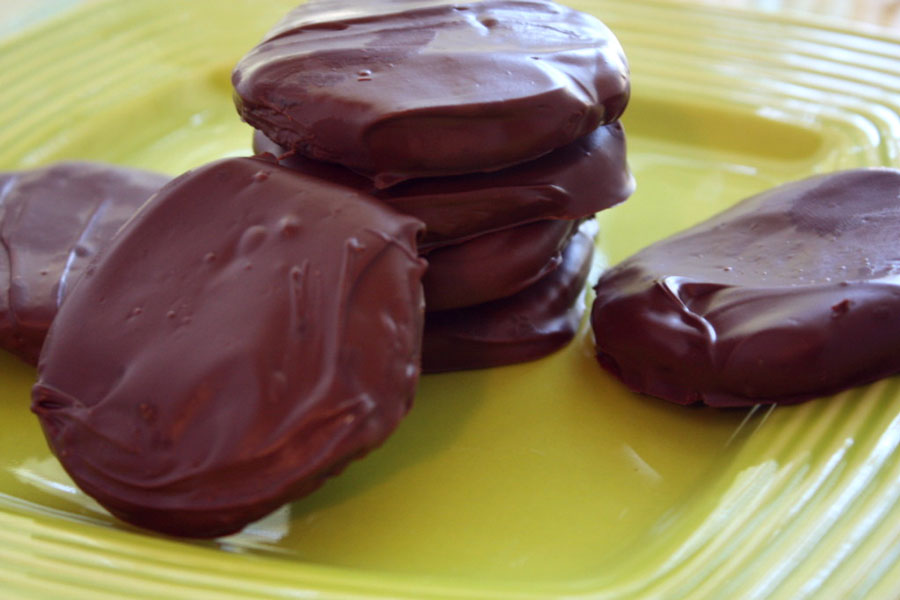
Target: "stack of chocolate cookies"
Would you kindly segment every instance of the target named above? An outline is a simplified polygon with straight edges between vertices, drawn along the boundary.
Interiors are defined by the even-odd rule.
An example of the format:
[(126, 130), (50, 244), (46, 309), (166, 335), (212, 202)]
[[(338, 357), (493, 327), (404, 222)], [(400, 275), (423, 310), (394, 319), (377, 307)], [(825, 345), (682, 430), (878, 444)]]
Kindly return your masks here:
[[(314, 0), (290, 13), (234, 70), (238, 112), (257, 129), (256, 148), (274, 155), (221, 159), (174, 178), (80, 163), (25, 173), (0, 174), (0, 235), (9, 265), (0, 260), (0, 285), (8, 280), (9, 300), (0, 304), (0, 341), (39, 366), (31, 402), (51, 449), (79, 487), (123, 521), (168, 534), (207, 538), (231, 534), (282, 505), (305, 495), (386, 440), (412, 405), (420, 370), (437, 371), (486, 367), (528, 360), (550, 353), (572, 338), (581, 313), (578, 302), (594, 253), (593, 213), (625, 200), (633, 189), (619, 118), (629, 98), (628, 72), (622, 50), (609, 30), (594, 18), (543, 0), (491, 0), (451, 4), (443, 0), (379, 0), (363, 6), (343, 0)], [(53, 227), (34, 228), (40, 218)]]
[(430, 264), (424, 280), (426, 311), (422, 369), (432, 372), (495, 366), (539, 358), (571, 340), (582, 312), (576, 306), (593, 257), (594, 213), (627, 199), (635, 185), (626, 164), (624, 131), (618, 121), (629, 98), (629, 74), (623, 51), (612, 33), (598, 19), (545, 0), (488, 0), (480, 2), (433, 0), (358, 2), (314, 0), (290, 12), (237, 66), (233, 75), (236, 104), (241, 117), (255, 128), (254, 150), (275, 154), (284, 166), (370, 193), (399, 211), (420, 218), (427, 228), (417, 250)]

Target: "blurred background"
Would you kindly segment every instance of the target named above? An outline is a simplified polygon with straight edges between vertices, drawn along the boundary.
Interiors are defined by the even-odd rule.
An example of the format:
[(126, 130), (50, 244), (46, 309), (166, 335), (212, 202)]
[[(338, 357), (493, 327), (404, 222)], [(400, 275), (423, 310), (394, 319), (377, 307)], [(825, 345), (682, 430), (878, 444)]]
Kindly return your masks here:
[[(716, 7), (725, 7), (748, 8), (769, 12), (793, 13), (800, 15), (811, 14), (816, 16), (890, 28), (900, 32), (900, 0), (663, 0), (672, 2), (704, 4)], [(0, 0), (0, 37), (7, 35), (41, 18), (72, 5), (92, 0)], [(124, 2), (130, 0), (118, 0)]]
[(715, 6), (750, 8), (770, 12), (786, 12), (816, 15), (883, 26), (900, 30), (900, 0), (679, 0)]

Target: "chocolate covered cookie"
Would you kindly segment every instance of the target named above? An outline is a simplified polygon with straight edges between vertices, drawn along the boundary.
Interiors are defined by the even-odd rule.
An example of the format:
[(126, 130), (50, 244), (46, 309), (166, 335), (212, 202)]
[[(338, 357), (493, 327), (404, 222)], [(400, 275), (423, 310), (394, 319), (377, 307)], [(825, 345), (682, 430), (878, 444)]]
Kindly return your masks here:
[(495, 172), (411, 180), (385, 190), (377, 190), (370, 180), (337, 165), (311, 160), (277, 145), (257, 130), (252, 141), (256, 152), (268, 152), (279, 157), (282, 164), (304, 173), (353, 187), (372, 194), (401, 212), (415, 216), (426, 224), (426, 233), (419, 246), (421, 250), (459, 243), (477, 235), (543, 219), (581, 219), (622, 202), (634, 192), (635, 182), (626, 162), (626, 137), (621, 123), (617, 122), (599, 128), (574, 142), (534, 161)]
[(189, 172), (162, 189), (121, 232), (62, 305), (42, 352), (32, 406), (57, 457), (78, 485), (119, 518), (139, 526), (178, 536), (211, 537), (232, 533), (283, 504), (311, 491), (349, 462), (383, 442), (410, 407), (418, 377), (423, 308), (421, 280), (425, 262), (418, 258), (414, 241), (422, 224), (354, 191), (307, 177), (260, 159), (226, 159)]
[(595, 221), (587, 221), (581, 225), (565, 249), (560, 266), (540, 280), (513, 296), (471, 307), (427, 313), (422, 360), (423, 371), (430, 373), (501, 366), (538, 359), (559, 350), (573, 339), (585, 308), (580, 299), (592, 264), (597, 227)]
[(682, 404), (701, 403), (716, 406), (741, 406), (759, 403), (791, 403), (844, 390), (900, 371), (900, 251), (900, 170), (873, 168), (834, 173), (784, 185), (748, 199), (708, 221), (644, 249), (606, 273), (597, 284), (592, 321), (599, 361), (633, 390)]
[(86, 162), (64, 162), (43, 168), (0, 174), (0, 331), (0, 345), (35, 365), (47, 331), (62, 300), (80, 278), (88, 262), (106, 246), (118, 230), (149, 197), (171, 178), (163, 175), (130, 168)]
[(513, 295), (539, 280), (558, 267), (562, 261), (562, 251), (578, 227), (579, 221), (538, 221), (537, 222), (486, 234), (456, 245), (443, 247), (426, 254), (429, 265), (423, 281), (427, 311), (445, 310), (480, 304)]
[(617, 120), (629, 99), (629, 72), (622, 49), (612, 32), (596, 18), (546, 0), (488, 0), (476, 2), (450, 2), (446, 0), (313, 0), (293, 10), (235, 67), (232, 78), (239, 115), (277, 143), (312, 158), (341, 164), (371, 177), (381, 189), (407, 179), (496, 170), (533, 159), (571, 143), (603, 124)]

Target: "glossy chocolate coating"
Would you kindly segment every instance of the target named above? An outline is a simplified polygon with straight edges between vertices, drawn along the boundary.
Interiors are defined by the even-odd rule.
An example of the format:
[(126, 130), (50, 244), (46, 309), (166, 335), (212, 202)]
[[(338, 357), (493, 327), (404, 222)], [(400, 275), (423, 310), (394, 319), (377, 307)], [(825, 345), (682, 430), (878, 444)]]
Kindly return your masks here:
[(821, 176), (784, 185), (746, 200), (710, 220), (642, 250), (604, 275), (599, 282), (592, 317), (599, 361), (634, 390), (682, 404), (700, 402), (715, 406), (741, 406), (759, 403), (791, 403), (835, 392), (900, 371), (900, 250), (900, 171), (885, 169), (859, 169)]
[(562, 261), (562, 251), (576, 230), (579, 222), (554, 220), (537, 222), (486, 234), (457, 245), (443, 247), (425, 255), (430, 264), (423, 280), (427, 311), (445, 310), (480, 304), (515, 294), (537, 281), (558, 267)]
[(235, 105), (243, 119), (278, 143), (315, 159), (338, 163), (371, 176), (380, 189), (411, 178), (496, 170), (533, 159), (572, 142), (604, 123), (615, 121), (625, 109), (629, 95), (629, 73), (622, 48), (607, 27), (593, 17), (545, 0), (486, 0), (478, 2), (451, 2), (444, 0), (313, 0), (293, 10), (234, 68)]
[(88, 262), (102, 249), (139, 206), (170, 179), (166, 176), (130, 168), (84, 162), (65, 162), (42, 168), (0, 175), (0, 293), (0, 345), (35, 365), (48, 329), (64, 296), (80, 278)]
[(622, 125), (618, 122), (599, 128), (569, 145), (531, 162), (491, 173), (411, 180), (386, 190), (376, 190), (370, 180), (339, 166), (311, 160), (298, 155), (285, 155), (286, 151), (257, 131), (253, 137), (254, 150), (280, 156), (282, 164), (308, 174), (354, 187), (372, 194), (401, 212), (415, 216), (426, 224), (426, 234), (419, 246), (421, 250), (457, 243), (477, 235), (543, 219), (578, 219), (588, 217), (625, 200), (634, 192), (635, 182), (626, 162), (626, 140)]
[(183, 175), (157, 193), (127, 225), (63, 303), (42, 352), (32, 406), (56, 455), (78, 485), (119, 518), (139, 526), (175, 535), (209, 537), (232, 533), (281, 505), (315, 489), (326, 478), (382, 442), (409, 409), (418, 377), (423, 308), (421, 277), (425, 267), (414, 246), (422, 224), (356, 192), (314, 180), (261, 159), (221, 160)]
[(565, 249), (561, 265), (539, 281), (513, 296), (476, 306), (444, 311), (427, 313), (423, 345), (422, 368), (427, 373), (487, 368), (535, 360), (557, 351), (572, 340), (578, 327), (584, 308), (581, 296), (593, 260), (596, 223), (592, 220), (582, 224)]

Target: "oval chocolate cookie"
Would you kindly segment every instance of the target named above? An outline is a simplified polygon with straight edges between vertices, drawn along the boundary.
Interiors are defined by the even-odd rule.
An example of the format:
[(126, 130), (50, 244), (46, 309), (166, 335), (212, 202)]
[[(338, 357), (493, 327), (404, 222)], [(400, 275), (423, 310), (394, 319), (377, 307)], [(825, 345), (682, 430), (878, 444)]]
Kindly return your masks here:
[(422, 225), (357, 192), (315, 180), (260, 159), (226, 159), (189, 172), (165, 187), (130, 221), (62, 305), (44, 346), (32, 403), (54, 452), (79, 487), (124, 521), (169, 534), (208, 537), (232, 533), (284, 503), (309, 492), (348, 463), (384, 441), (409, 409), (418, 378), (423, 308), (421, 285), (424, 262), (417, 257), (415, 239)]
[(634, 390), (683, 404), (700, 402), (716, 406), (740, 406), (758, 403), (791, 403), (832, 393), (900, 371), (900, 250), (900, 171), (874, 168), (841, 172), (787, 184), (746, 200), (717, 217), (644, 249), (605, 274), (597, 284), (592, 319), (599, 361)]
[(443, 247), (425, 255), (429, 265), (423, 281), (427, 311), (445, 310), (480, 304), (515, 294), (537, 281), (558, 267), (562, 261), (562, 251), (579, 225), (578, 221), (549, 220), (536, 222), (483, 235), (457, 245)]
[(42, 168), (0, 175), (0, 237), (3, 255), (0, 259), (0, 345), (35, 365), (47, 331), (57, 311), (58, 305), (79, 279), (87, 263), (106, 246), (118, 230), (150, 196), (171, 179), (164, 175), (123, 167), (86, 162), (65, 162)]
[(534, 360), (548, 355), (562, 348), (573, 339), (584, 311), (584, 304), (580, 300), (592, 265), (597, 224), (592, 220), (582, 224), (564, 250), (560, 266), (540, 280), (515, 295), (476, 306), (428, 313), (426, 317), (422, 362), (423, 370), (430, 373), (493, 367)]
[(629, 74), (622, 48), (610, 30), (596, 18), (546, 0), (488, 0), (477, 2), (370, 0), (313, 0), (291, 11), (236, 67), (232, 76), (239, 115), (277, 143), (315, 159), (339, 163), (372, 177), (378, 187), (388, 187), (404, 179), (495, 170), (535, 158), (574, 141), (601, 125), (618, 119), (629, 98)]
[(277, 145), (258, 131), (254, 133), (253, 146), (256, 152), (268, 152), (280, 158), (281, 164), (307, 174), (353, 187), (372, 194), (399, 211), (420, 218), (426, 225), (426, 233), (419, 245), (420, 251), (459, 243), (471, 237), (543, 219), (581, 219), (622, 202), (634, 192), (635, 182), (627, 164), (625, 133), (620, 121), (601, 127), (570, 144), (536, 160), (495, 172), (411, 180), (384, 190), (376, 190), (371, 181), (337, 165), (311, 160)]

